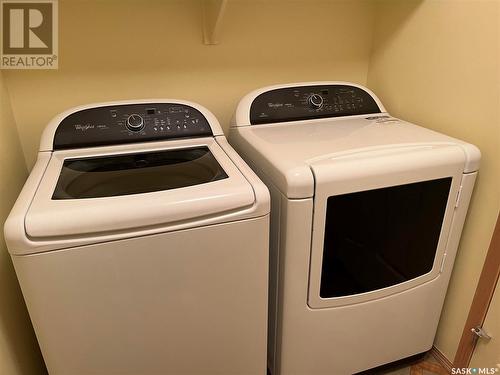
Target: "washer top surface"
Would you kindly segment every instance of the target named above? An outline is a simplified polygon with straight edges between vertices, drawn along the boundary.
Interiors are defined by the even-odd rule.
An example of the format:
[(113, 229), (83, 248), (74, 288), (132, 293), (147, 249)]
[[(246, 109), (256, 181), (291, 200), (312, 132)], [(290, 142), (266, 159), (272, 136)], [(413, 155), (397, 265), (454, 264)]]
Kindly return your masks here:
[[(480, 154), (475, 146), (416, 125), (395, 118), (386, 113), (381, 104), (374, 114), (358, 114), (356, 108), (349, 113), (336, 114), (328, 111), (313, 110), (306, 100), (300, 101), (301, 96), (305, 98), (314, 92), (309, 84), (302, 84), (307, 87), (305, 96), (299, 91), (298, 99), (295, 103), (284, 95), (276, 95), (280, 88), (274, 85), (270, 90), (260, 89), (241, 100), (235, 117), (236, 121), (231, 128), (230, 138), (250, 160), (254, 161), (282, 192), (290, 198), (305, 198), (314, 196), (315, 175), (313, 165), (329, 163), (332, 165), (348, 158), (372, 158), (378, 155), (392, 153), (397, 157), (397, 152), (406, 152), (432, 148), (453, 147), (460, 147), (465, 172), (477, 171)], [(256, 101), (269, 91), (275, 95), (263, 100), (271, 108), (267, 111), (257, 107), (257, 115), (252, 113)], [(325, 91), (325, 86), (331, 91), (335, 84), (330, 82), (326, 85), (321, 86), (315, 91)], [(287, 108), (288, 101), (294, 108), (291, 116)], [(263, 121), (257, 116), (261, 113), (270, 119)], [(290, 120), (296, 113), (299, 120)], [(372, 100), (377, 104), (381, 102), (376, 97)], [(309, 114), (312, 119), (302, 119)], [(291, 85), (284, 85), (288, 91)], [(366, 90), (367, 95), (375, 95)], [(348, 84), (342, 82), (343, 88)], [(280, 110), (284, 113), (281, 119)], [(307, 108), (301, 109), (302, 104)]]
[(94, 104), (75, 108), (55, 117), (46, 128), (43, 134), (37, 161), (5, 225), (5, 232), (11, 254), (22, 255), (88, 244), (141, 236), (259, 217), (269, 213), (269, 195), (267, 189), (229, 145), (216, 118), (206, 109), (194, 103), (175, 100), (140, 100)]
[[(199, 138), (149, 144), (146, 149), (143, 144), (57, 151), (51, 157), (25, 218), (25, 227), (27, 235), (32, 238), (62, 237), (121, 231), (162, 225), (215, 215), (252, 206), (255, 202), (254, 193), (250, 184), (213, 138)], [(116, 158), (124, 160), (115, 165), (111, 162)]]

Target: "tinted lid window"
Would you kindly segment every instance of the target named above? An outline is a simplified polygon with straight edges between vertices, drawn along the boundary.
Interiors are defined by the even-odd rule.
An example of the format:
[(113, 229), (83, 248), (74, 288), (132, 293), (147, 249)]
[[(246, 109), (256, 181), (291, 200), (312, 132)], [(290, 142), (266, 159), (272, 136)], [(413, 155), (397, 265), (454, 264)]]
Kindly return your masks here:
[(64, 162), (52, 199), (73, 199), (106, 197), (145, 193), (179, 188), (202, 184), (224, 179), (228, 177), (207, 147), (197, 147), (195, 148), (99, 157), (66, 159)]

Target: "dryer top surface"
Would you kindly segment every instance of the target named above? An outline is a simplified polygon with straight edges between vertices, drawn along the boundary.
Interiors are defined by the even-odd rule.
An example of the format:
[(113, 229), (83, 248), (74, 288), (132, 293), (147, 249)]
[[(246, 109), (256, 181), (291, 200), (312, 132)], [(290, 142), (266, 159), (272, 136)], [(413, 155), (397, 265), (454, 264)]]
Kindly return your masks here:
[(464, 172), (471, 172), (478, 169), (480, 154), (475, 146), (456, 139), (410, 123), (383, 114), (379, 115), (356, 116), (324, 119), (307, 120), (273, 124), (232, 128), (230, 136), (248, 157), (261, 167), (289, 198), (300, 198), (311, 197), (314, 193), (314, 178), (311, 166), (318, 163), (335, 163), (344, 158), (371, 158), (377, 154), (390, 152), (396, 155), (399, 151), (423, 148), (454, 146), (463, 149)]

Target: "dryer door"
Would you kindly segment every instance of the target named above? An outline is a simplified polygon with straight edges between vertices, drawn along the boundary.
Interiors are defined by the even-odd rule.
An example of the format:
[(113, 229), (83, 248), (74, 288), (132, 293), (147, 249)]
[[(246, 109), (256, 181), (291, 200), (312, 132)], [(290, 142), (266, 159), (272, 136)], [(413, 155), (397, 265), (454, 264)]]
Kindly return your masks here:
[(392, 148), (341, 155), (311, 164), (315, 179), (314, 215), (310, 275), (309, 300), (310, 307), (319, 308), (358, 303), (400, 292), (438, 277), (446, 252), (446, 246), (464, 165), (464, 153), (456, 146), (400, 146)]

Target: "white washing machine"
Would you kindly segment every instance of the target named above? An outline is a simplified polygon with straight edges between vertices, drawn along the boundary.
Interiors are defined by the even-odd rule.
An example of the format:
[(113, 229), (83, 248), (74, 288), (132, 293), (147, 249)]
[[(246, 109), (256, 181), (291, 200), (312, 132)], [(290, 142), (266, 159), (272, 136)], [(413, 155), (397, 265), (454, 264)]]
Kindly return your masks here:
[(72, 109), (55, 117), (43, 133), (37, 161), (5, 225), (5, 237), (44, 358), (50, 374), (86, 375), (93, 374), (187, 374), (242, 374), (263, 375), (266, 370), (269, 195), (266, 187), (228, 144), (216, 119), (207, 109), (193, 103), (170, 100), (149, 100), (98, 104)]
[(429, 350), (432, 346), (480, 159), (480, 152), (475, 146), (389, 116), (378, 98), (366, 88), (346, 82), (312, 82), (268, 87), (254, 91), (243, 98), (237, 108), (230, 133), (230, 142), (254, 169), (271, 191), (271, 232), (269, 352), (269, 366), (273, 375), (335, 375), (352, 374)]

